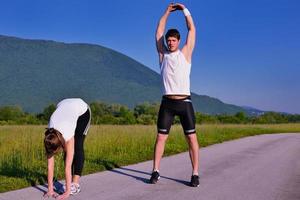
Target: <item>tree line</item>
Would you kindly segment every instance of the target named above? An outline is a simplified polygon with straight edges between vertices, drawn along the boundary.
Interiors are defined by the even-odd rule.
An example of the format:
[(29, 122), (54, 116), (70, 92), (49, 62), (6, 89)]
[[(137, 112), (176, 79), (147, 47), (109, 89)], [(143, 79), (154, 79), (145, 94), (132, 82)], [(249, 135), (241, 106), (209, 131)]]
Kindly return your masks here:
[[(121, 125), (130, 124), (142, 124), (147, 125), (156, 124), (157, 116), (159, 109), (159, 103), (144, 103), (136, 105), (133, 109), (130, 109), (126, 106), (118, 104), (109, 104), (102, 102), (91, 102), (90, 106), (92, 114), (92, 124), (117, 124)], [(289, 123), (300, 123), (300, 114), (285, 114), (274, 112), (267, 112), (258, 116), (248, 116), (243, 112), (239, 112), (234, 115), (220, 114), (222, 115), (212, 115), (196, 112), (196, 123), (199, 124), (266, 124)], [(40, 113), (36, 114), (24, 112), (20, 106), (4, 106), (0, 107), (0, 125), (13, 124), (17, 125), (28, 124), (47, 124), (51, 115), (54, 111), (56, 107), (54, 104), (50, 104)], [(173, 123), (180, 123), (180, 119), (176, 117)]]

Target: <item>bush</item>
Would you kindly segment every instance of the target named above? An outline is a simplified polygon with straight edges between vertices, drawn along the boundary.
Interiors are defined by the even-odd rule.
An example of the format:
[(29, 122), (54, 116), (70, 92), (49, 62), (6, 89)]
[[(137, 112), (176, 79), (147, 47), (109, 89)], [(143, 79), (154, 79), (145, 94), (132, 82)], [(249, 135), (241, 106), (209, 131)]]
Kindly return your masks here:
[[(160, 105), (159, 103), (145, 103), (137, 105), (132, 110), (123, 105), (117, 104), (107, 104), (103, 102), (92, 102), (90, 106), (92, 114), (92, 124), (138, 124), (151, 125), (156, 123)], [(228, 115), (224, 114), (220, 115), (210, 115), (197, 112), (195, 114), (197, 124), (216, 124), (220, 123), (225, 124), (245, 124), (249, 123), (256, 124), (267, 124), (290, 123), (295, 123), (300, 122), (300, 115), (291, 115), (273, 112), (268, 112), (262, 115), (249, 117), (243, 112), (239, 112), (234, 115)], [(51, 104), (43, 110), (43, 112), (36, 115), (23, 112), (22, 108), (18, 106), (8, 106), (0, 107), (0, 125), (13, 124), (47, 124), (52, 114), (56, 108), (55, 104)], [(179, 117), (175, 117), (173, 123), (177, 124), (181, 123)]]
[(17, 120), (21, 118), (25, 115), (21, 107), (17, 106), (3, 106), (5, 107), (0, 107), (0, 121), (7, 121), (11, 120), (13, 121)]

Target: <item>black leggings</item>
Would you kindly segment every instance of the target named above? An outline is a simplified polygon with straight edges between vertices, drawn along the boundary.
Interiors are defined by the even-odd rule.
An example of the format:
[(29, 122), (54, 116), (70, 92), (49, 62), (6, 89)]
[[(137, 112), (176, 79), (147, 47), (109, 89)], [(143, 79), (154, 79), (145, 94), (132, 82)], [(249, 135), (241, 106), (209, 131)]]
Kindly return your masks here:
[(90, 109), (88, 109), (84, 114), (79, 117), (77, 121), (77, 125), (75, 131), (75, 135), (74, 140), (75, 138), (74, 151), (74, 156), (72, 164), (72, 175), (77, 175), (81, 176), (83, 167), (84, 165), (84, 145), (85, 135), (86, 135), (90, 125), (91, 116)]

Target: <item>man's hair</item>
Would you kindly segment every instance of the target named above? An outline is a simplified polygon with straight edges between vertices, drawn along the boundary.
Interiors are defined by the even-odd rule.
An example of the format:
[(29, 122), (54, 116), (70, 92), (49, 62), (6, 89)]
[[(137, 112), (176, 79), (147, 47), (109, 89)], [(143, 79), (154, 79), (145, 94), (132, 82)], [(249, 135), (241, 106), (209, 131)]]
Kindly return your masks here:
[(180, 34), (178, 30), (176, 29), (169, 29), (165, 35), (165, 37), (166, 41), (169, 37), (174, 37), (178, 39), (179, 41), (180, 39)]
[(45, 132), (44, 144), (47, 158), (49, 158), (53, 156), (53, 155), (57, 153), (62, 149), (63, 149), (64, 145), (65, 145), (65, 141), (60, 132), (53, 128), (47, 128), (47, 129)]

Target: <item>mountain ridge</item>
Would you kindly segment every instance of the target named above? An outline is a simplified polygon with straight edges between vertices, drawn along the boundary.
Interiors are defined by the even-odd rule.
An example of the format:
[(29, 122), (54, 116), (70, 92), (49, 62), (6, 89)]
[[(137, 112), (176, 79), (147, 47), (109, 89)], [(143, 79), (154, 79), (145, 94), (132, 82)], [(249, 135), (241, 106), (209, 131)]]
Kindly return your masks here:
[[(51, 103), (55, 103), (64, 98), (71, 97), (80, 97), (84, 99), (88, 102), (97, 101), (102, 101), (108, 103), (117, 103), (126, 105), (131, 108), (140, 103), (147, 102), (159, 102), (161, 98), (161, 84), (160, 75), (143, 64), (124, 54), (118, 52), (112, 49), (95, 44), (81, 43), (72, 43), (58, 42), (53, 40), (35, 39), (25, 39), (12, 36), (8, 36), (0, 35), (0, 87), (1, 93), (0, 106), (7, 105), (20, 105), (26, 112), (39, 112), (45, 107)], [(248, 112), (244, 108), (229, 104), (224, 103), (218, 99), (203, 95), (192, 93), (192, 97), (195, 110), (201, 112), (209, 114), (233, 114), (237, 112)]]

